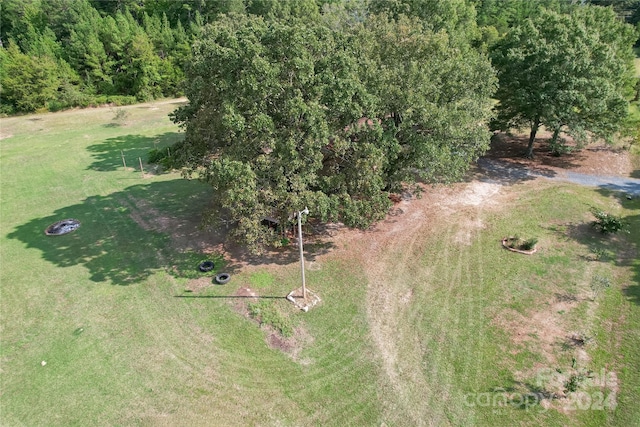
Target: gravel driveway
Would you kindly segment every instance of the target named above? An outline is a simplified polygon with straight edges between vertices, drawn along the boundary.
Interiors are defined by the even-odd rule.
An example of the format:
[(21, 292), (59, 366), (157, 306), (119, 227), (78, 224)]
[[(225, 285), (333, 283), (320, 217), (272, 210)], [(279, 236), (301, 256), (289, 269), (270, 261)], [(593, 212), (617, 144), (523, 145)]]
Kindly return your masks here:
[(601, 188), (623, 192), (629, 195), (640, 196), (640, 179), (628, 178), (617, 176), (594, 175), (565, 171), (532, 170), (523, 166), (517, 165), (509, 162), (485, 158), (480, 158), (477, 162), (478, 167), (486, 173), (489, 181), (505, 181), (514, 182), (528, 180), (538, 178), (569, 182), (581, 185)]

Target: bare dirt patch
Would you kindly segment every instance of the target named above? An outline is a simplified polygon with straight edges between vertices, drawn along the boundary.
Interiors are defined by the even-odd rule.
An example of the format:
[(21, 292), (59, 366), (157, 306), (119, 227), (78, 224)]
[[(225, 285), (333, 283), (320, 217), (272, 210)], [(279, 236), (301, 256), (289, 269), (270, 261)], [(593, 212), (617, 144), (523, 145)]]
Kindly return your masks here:
[(198, 292), (203, 290), (212, 285), (211, 277), (201, 277), (201, 278), (190, 280), (185, 287), (185, 292)]
[(249, 312), (247, 306), (247, 302), (257, 302), (258, 295), (253, 290), (248, 287), (242, 286), (232, 295), (238, 298), (231, 298), (234, 309), (239, 313), (245, 317), (250, 318)]
[(494, 183), (473, 181), (467, 186), (463, 188), (460, 194), (446, 199), (446, 205), (452, 207), (457, 207), (458, 205), (467, 206), (478, 206), (491, 204), (495, 203), (493, 196), (497, 195), (500, 191), (501, 185)]
[(297, 327), (291, 337), (284, 337), (270, 327), (266, 327), (267, 331), (266, 337), (266, 341), (270, 348), (281, 351), (286, 354), (298, 363), (305, 365), (313, 363), (310, 359), (301, 359), (300, 355), (303, 349), (313, 343), (313, 338), (304, 327)]
[(560, 343), (564, 342), (571, 333), (565, 322), (564, 314), (574, 309), (579, 303), (578, 299), (554, 298), (546, 303), (536, 304), (537, 307), (545, 307), (545, 310), (536, 310), (523, 314), (511, 309), (501, 311), (493, 320), (493, 324), (508, 332), (513, 344), (511, 351), (514, 355), (526, 350), (534, 350), (546, 360), (546, 366), (557, 366), (557, 354)]
[[(596, 175), (631, 177), (634, 172), (632, 157), (628, 151), (613, 147), (604, 143), (591, 144), (581, 149), (577, 149), (571, 153), (559, 156), (555, 156), (551, 151), (547, 142), (551, 137), (551, 133), (546, 131), (540, 131), (534, 145), (534, 159), (529, 159), (523, 156), (528, 142), (528, 135), (519, 135), (509, 136), (505, 134), (497, 134), (492, 138), (491, 147), (486, 157), (492, 159), (507, 161), (518, 165), (525, 166), (531, 170), (539, 172), (557, 172), (569, 170), (580, 173)], [(576, 146), (571, 138), (567, 138), (568, 146)]]

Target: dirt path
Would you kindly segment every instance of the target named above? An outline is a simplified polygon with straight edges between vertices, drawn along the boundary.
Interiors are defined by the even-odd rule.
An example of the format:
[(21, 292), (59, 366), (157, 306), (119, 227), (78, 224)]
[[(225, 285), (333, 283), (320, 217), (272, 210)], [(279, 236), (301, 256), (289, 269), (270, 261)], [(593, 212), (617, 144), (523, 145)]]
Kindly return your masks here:
[[(370, 330), (385, 376), (383, 380), (384, 416), (386, 421), (394, 425), (449, 425), (450, 400), (462, 401), (452, 397), (456, 392), (452, 373), (445, 368), (446, 362), (440, 359), (431, 342), (423, 342), (414, 329), (415, 321), (412, 316), (421, 315), (413, 303), (415, 295), (429, 288), (431, 272), (425, 267), (424, 254), (425, 242), (435, 231), (453, 243), (453, 247), (446, 246), (432, 262), (451, 266), (449, 284), (473, 280), (466, 268), (469, 251), (455, 251), (455, 245), (470, 245), (483, 227), (483, 212), (487, 209), (500, 209), (499, 201), (504, 199), (500, 184), (475, 181), (450, 187), (429, 188), (421, 199), (402, 200), (387, 219), (369, 231), (342, 230), (336, 238), (336, 249), (332, 255), (357, 258), (367, 277), (367, 312)], [(450, 298), (434, 313), (435, 321), (447, 319), (451, 311), (461, 310), (472, 314), (473, 307)], [(429, 350), (432, 358), (429, 365), (425, 367), (425, 355)], [(452, 293), (452, 289), (442, 291)]]

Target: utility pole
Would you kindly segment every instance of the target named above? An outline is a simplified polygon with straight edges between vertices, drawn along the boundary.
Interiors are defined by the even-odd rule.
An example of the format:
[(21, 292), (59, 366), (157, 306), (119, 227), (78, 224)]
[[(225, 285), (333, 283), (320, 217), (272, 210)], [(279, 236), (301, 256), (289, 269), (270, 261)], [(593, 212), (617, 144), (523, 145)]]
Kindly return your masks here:
[(305, 278), (304, 262), (302, 234), (301, 219), (302, 214), (308, 215), (309, 211), (307, 207), (303, 211), (299, 211), (297, 217), (298, 215), (298, 239), (300, 255), (301, 269), (302, 284), (303, 298), (306, 301), (307, 296)]

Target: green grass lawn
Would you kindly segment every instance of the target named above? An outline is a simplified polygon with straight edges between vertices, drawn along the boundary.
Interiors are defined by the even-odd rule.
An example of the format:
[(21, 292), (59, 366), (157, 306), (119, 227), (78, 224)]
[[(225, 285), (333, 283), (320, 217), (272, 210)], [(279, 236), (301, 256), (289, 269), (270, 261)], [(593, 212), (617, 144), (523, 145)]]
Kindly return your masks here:
[[(106, 108), (1, 119), (0, 126), (0, 287), (0, 425), (338, 425), (589, 425), (634, 425), (640, 417), (640, 349), (640, 202), (606, 192), (557, 183), (524, 183), (500, 189), (510, 195), (508, 209), (455, 212), (429, 220), (430, 227), (411, 245), (380, 248), (379, 261), (385, 268), (380, 280), (392, 295), (411, 290), (406, 303), (393, 299), (397, 360), (389, 367), (374, 338), (369, 302), (372, 279), (357, 257), (334, 254), (319, 245), (305, 245), (308, 257), (318, 262), (307, 270), (307, 284), (321, 295), (323, 303), (307, 313), (297, 312), (282, 297), (299, 284), (299, 265), (294, 261), (234, 270), (229, 285), (212, 285), (209, 278), (226, 267), (218, 254), (203, 253), (179, 236), (209, 204), (210, 189), (200, 183), (183, 180), (177, 173), (156, 174), (145, 164), (146, 176), (135, 169), (151, 148), (167, 146), (182, 136), (166, 116), (180, 101), (125, 107), (125, 121), (114, 121), (116, 112)], [(539, 405), (492, 405), (503, 396), (524, 397), (551, 385), (536, 383), (539, 373), (574, 370), (613, 373), (617, 379), (615, 408), (606, 410), (548, 410)], [(544, 340), (543, 331), (518, 339), (516, 327), (564, 300), (568, 301), (562, 313), (550, 312), (570, 330), (590, 337), (584, 348)], [(247, 286), (263, 297), (258, 308), (282, 321), (293, 336), (287, 340), (248, 317), (235, 293)], [(597, 206), (627, 218), (630, 234), (604, 238), (588, 230), (589, 206)], [(500, 238), (513, 233), (540, 238), (540, 251), (531, 257), (508, 252), (499, 245)], [(49, 237), (42, 232), (50, 224), (64, 218), (78, 218), (83, 226), (67, 236)], [(469, 230), (468, 244), (455, 243), (470, 214), (484, 225)], [(204, 279), (195, 270), (201, 260), (214, 257), (217, 268)], [(284, 352), (267, 344), (274, 337), (289, 346)], [(583, 384), (581, 391), (597, 398), (598, 389)], [(610, 286), (593, 289), (605, 280)]]
[[(234, 277), (228, 286), (211, 286), (203, 293), (214, 298), (175, 298), (196, 295), (184, 292), (203, 254), (180, 251), (167, 233), (146, 230), (141, 224), (154, 222), (154, 217), (170, 217), (178, 223), (198, 216), (207, 203), (209, 189), (199, 183), (182, 180), (178, 174), (148, 175), (123, 167), (121, 153), (130, 168), (151, 149), (179, 139), (178, 129), (166, 116), (177, 104), (123, 107), (129, 114), (125, 123), (114, 123), (112, 110), (99, 109), (2, 119), (2, 134), (11, 136), (1, 141), (2, 199), (1, 243), (2, 425), (124, 425), (135, 424), (204, 425), (325, 424), (351, 422), (370, 424), (378, 418), (375, 363), (368, 352), (363, 307), (358, 305), (365, 288), (355, 288), (344, 294), (342, 284), (362, 281), (356, 274), (344, 273), (338, 264), (325, 267), (323, 297), (341, 296), (311, 317), (316, 321), (304, 325), (314, 342), (299, 362), (267, 346), (263, 332), (234, 309), (230, 296), (241, 284), (251, 285), (250, 278)], [(266, 295), (284, 296), (297, 285), (296, 269), (283, 271), (283, 276), (262, 286)], [(42, 233), (49, 224), (63, 218), (78, 218), (82, 224), (74, 234), (49, 238)], [(281, 301), (276, 301), (297, 326), (300, 315)]]
[[(640, 205), (638, 200), (629, 201), (614, 194), (571, 185), (527, 183), (500, 189), (509, 192), (507, 208), (471, 210), (460, 207), (460, 211), (437, 217), (438, 207), (426, 214), (422, 237), (410, 245), (400, 245), (385, 252), (379, 261), (389, 269), (377, 279), (386, 286), (400, 288), (391, 301), (400, 300), (394, 313), (393, 332), (387, 339), (394, 341), (397, 351), (391, 371), (400, 381), (389, 381), (383, 416), (388, 425), (415, 425), (422, 419), (434, 419), (441, 425), (636, 425), (639, 413), (635, 402), (639, 396), (637, 367), (640, 318), (638, 294), (640, 263), (637, 258)], [(591, 204), (628, 218), (632, 231), (629, 236), (602, 237), (589, 227)], [(539, 238), (539, 250), (533, 257), (511, 253), (499, 246), (500, 238), (514, 234)], [(559, 390), (551, 380), (567, 382), (574, 375), (594, 376), (581, 385), (579, 398), (553, 399), (540, 397)], [(573, 333), (589, 337), (583, 348), (570, 340)], [(601, 371), (605, 378), (616, 378), (603, 386), (596, 384)], [(610, 286), (592, 289), (603, 277)], [(616, 409), (598, 410), (614, 402)], [(586, 408), (586, 398), (594, 401)]]

